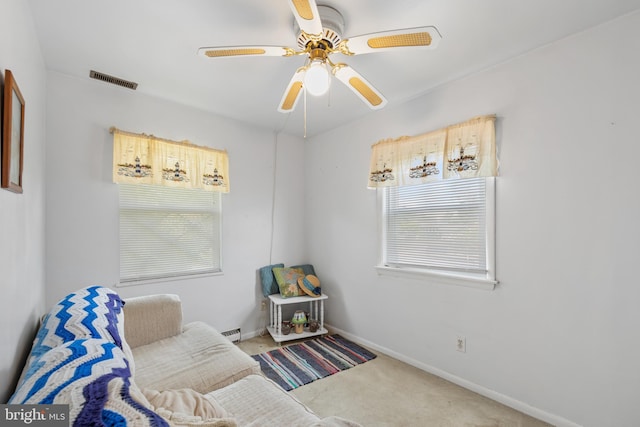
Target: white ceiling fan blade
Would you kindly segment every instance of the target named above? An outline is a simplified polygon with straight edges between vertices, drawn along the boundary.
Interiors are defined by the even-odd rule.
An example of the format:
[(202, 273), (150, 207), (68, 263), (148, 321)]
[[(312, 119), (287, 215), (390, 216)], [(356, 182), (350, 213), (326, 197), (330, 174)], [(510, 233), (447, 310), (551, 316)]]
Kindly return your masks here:
[(210, 58), (228, 57), (247, 56), (290, 56), (291, 49), (277, 46), (230, 46), (226, 47), (203, 47), (198, 50), (198, 55)]
[(382, 108), (386, 105), (387, 101), (383, 95), (376, 89), (363, 77), (352, 68), (345, 64), (337, 64), (332, 71), (335, 76), (355, 93), (364, 102), (373, 110)]
[(420, 27), (380, 32), (353, 37), (342, 41), (342, 43), (351, 54), (361, 54), (384, 51), (397, 48), (412, 47), (435, 48), (441, 39), (441, 37), (437, 29), (431, 26)]
[(321, 20), (316, 2), (315, 0), (289, 0), (288, 2), (300, 29), (310, 35), (320, 35), (323, 31)]
[(296, 71), (289, 83), (278, 106), (278, 111), (284, 113), (288, 113), (294, 110), (302, 92), (303, 88), (303, 81), (306, 69), (303, 67)]

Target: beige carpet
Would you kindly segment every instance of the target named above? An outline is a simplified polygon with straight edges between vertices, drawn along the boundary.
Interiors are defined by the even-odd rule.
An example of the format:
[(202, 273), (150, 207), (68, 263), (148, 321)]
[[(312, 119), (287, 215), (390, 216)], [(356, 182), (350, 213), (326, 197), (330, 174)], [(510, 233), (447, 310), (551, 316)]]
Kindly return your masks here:
[[(367, 427), (387, 426), (396, 427), (540, 427), (549, 425), (447, 381), (375, 351), (378, 357), (366, 363), (295, 389), (291, 393), (308, 406), (320, 417), (335, 415), (356, 421)], [(276, 348), (277, 344), (268, 335), (240, 342), (239, 347), (250, 355), (257, 354)]]

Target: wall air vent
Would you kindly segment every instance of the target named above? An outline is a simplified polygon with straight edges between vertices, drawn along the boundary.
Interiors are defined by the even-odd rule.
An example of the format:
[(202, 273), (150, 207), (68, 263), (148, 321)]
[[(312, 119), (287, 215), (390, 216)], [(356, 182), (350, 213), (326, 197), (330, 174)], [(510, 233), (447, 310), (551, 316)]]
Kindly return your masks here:
[(99, 72), (92, 70), (90, 72), (90, 77), (94, 79), (100, 80), (104, 82), (116, 85), (130, 89), (136, 90), (138, 84), (134, 82), (129, 81)]
[(230, 340), (232, 343), (237, 344), (241, 341), (241, 331), (240, 327), (235, 329), (223, 332), (221, 334)]

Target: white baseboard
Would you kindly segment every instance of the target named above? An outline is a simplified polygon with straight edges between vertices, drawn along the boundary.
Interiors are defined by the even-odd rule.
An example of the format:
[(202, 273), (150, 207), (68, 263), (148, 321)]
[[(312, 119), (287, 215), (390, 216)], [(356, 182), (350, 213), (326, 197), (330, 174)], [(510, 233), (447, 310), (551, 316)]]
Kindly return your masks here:
[(266, 326), (263, 328), (259, 329), (249, 332), (245, 333), (244, 331), (242, 334), (242, 341), (248, 340), (256, 337), (269, 336), (270, 336)]
[(378, 351), (386, 355), (449, 381), (462, 387), (477, 393), (533, 417), (558, 427), (581, 427), (580, 425), (561, 417), (531, 406), (525, 403), (479, 385), (444, 371), (391, 350), (332, 326), (325, 324), (330, 333), (336, 333), (373, 350)]

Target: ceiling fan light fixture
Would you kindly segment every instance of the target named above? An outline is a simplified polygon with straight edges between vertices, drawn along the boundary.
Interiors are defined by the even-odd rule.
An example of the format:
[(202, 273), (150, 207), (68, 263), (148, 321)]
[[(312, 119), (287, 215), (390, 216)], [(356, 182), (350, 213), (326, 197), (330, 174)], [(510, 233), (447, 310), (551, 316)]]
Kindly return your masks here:
[(347, 57), (390, 50), (409, 48), (435, 48), (442, 37), (435, 26), (425, 26), (382, 31), (346, 38), (342, 37), (345, 21), (343, 15), (331, 6), (317, 4), (317, 0), (287, 0), (294, 17), (293, 27), (297, 37), (297, 49), (291, 47), (262, 45), (201, 47), (198, 51), (199, 55), (211, 58), (251, 56), (270, 56), (295, 57), (299, 55), (308, 57), (303, 65), (298, 68), (290, 80), (278, 106), (278, 112), (290, 113), (295, 107), (304, 91), (305, 117), (305, 136), (306, 134), (306, 117), (307, 93), (314, 96), (321, 96), (328, 92), (334, 76), (371, 109), (376, 110), (384, 107), (388, 103), (383, 94), (361, 75), (347, 64), (333, 62), (330, 57), (334, 54), (340, 54)]
[(310, 94), (314, 96), (320, 96), (325, 94), (329, 90), (330, 84), (330, 73), (324, 60), (313, 60), (308, 66), (304, 78), (304, 89)]

